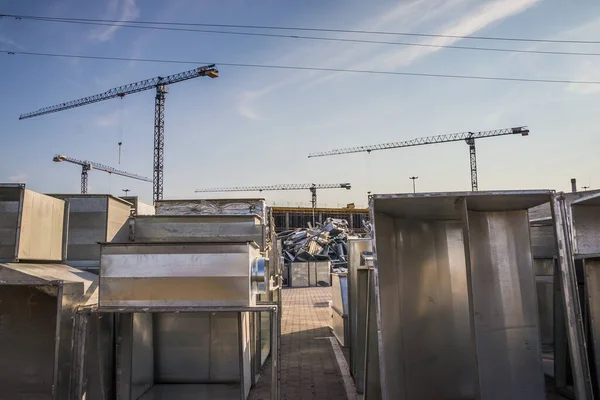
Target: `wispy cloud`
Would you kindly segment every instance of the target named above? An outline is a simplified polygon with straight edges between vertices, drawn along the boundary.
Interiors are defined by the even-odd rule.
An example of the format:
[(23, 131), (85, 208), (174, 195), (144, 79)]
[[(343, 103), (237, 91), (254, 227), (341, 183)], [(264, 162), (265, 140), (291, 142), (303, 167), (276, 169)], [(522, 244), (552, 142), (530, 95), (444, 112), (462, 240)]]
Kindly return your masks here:
[[(454, 8), (445, 8), (444, 12), (454, 15), (460, 12), (463, 16), (449, 23), (444, 24), (443, 28), (436, 33), (446, 36), (468, 36), (487, 27), (492, 24), (522, 12), (540, 2), (542, 0), (495, 0), (479, 6), (463, 1), (457, 2)], [(352, 67), (359, 69), (366, 67), (393, 70), (411, 65), (416, 61), (428, 55), (442, 50), (442, 48), (430, 47), (419, 47), (412, 46), (383, 52), (378, 56), (369, 59), (368, 63), (362, 62)], [(438, 46), (454, 44), (463, 39), (451, 37), (436, 37), (423, 40), (419, 43)], [(467, 10), (465, 10), (465, 6), (469, 6)]]
[[(468, 36), (506, 18), (521, 13), (543, 0), (491, 0), (483, 4), (478, 0), (415, 0), (402, 3), (384, 12), (356, 22), (355, 29), (392, 31), (399, 30), (413, 32), (434, 32), (444, 35)], [(319, 66), (334, 68), (372, 69), (393, 70), (407, 66), (442, 49), (433, 47), (404, 47), (385, 45), (353, 45), (340, 50), (340, 46), (333, 44), (316, 45), (312, 44), (305, 48), (278, 57), (279, 63), (302, 63), (306, 58), (324, 60)], [(253, 114), (249, 99), (256, 103), (261, 97), (282, 86), (306, 81), (304, 88), (312, 87), (343, 76), (341, 73), (325, 74), (314, 79), (311, 74), (317, 76), (317, 73), (301, 72), (294, 77), (285, 79), (270, 86), (270, 88), (254, 92), (246, 92), (240, 103), (240, 109), (244, 110), (248, 117)], [(452, 45), (461, 38), (434, 37), (421, 40), (420, 43), (435, 45)], [(431, 29), (433, 25), (441, 28)]]
[[(119, 21), (134, 20), (138, 18), (140, 14), (139, 8), (136, 4), (136, 0), (109, 0), (107, 13), (108, 17), (118, 19)], [(111, 40), (120, 26), (116, 25), (103, 28), (98, 28), (93, 30), (90, 35), (90, 38), (95, 41), (104, 42)]]
[[(598, 73), (598, 69), (596, 65), (590, 61), (586, 61), (577, 65), (573, 74), (575, 80), (584, 81), (596, 81), (600, 80), (600, 77)], [(572, 84), (567, 85), (567, 91), (580, 94), (592, 94), (600, 92), (600, 85)]]
[(118, 110), (107, 115), (96, 117), (94, 120), (95, 125), (103, 127), (112, 126), (119, 124), (121, 120), (121, 114)]
[(28, 178), (28, 174), (21, 172), (17, 172), (17, 173), (9, 177), (9, 180), (14, 183), (27, 183)]
[(1, 44), (10, 46), (18, 50), (25, 50), (25, 47), (22, 46), (17, 43), (13, 40), (8, 37), (4, 36), (5, 35), (0, 35), (0, 42)]

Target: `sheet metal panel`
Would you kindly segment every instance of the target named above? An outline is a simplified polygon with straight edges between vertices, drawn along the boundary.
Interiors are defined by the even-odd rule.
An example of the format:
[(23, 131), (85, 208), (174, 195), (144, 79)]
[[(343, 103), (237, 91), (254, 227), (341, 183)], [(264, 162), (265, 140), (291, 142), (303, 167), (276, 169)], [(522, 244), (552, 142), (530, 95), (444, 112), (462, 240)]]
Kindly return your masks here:
[(540, 331), (543, 346), (553, 346), (554, 342), (554, 314), (555, 310), (554, 299), (554, 267), (555, 261), (552, 259), (534, 259), (533, 263), (535, 275), (537, 299)]
[(114, 315), (109, 313), (93, 313), (85, 316), (88, 319), (85, 346), (85, 393), (87, 393), (86, 399), (92, 400), (99, 399), (113, 399), (116, 395), (114, 389), (114, 372), (115, 360), (114, 356), (115, 340), (114, 331), (115, 333)]
[[(97, 286), (95, 276), (64, 265), (46, 264), (9, 263), (0, 265), (0, 328), (0, 351), (3, 355), (0, 359), (0, 380), (11, 379), (0, 383), (3, 393), (15, 393), (15, 398), (22, 398), (16, 393), (23, 393), (23, 397), (32, 398), (65, 399), (69, 397), (71, 370), (70, 365), (73, 348), (73, 319), (75, 311), (78, 306), (89, 303)], [(4, 365), (7, 360), (10, 364)]]
[(131, 356), (129, 360), (131, 367), (131, 399), (137, 399), (154, 385), (154, 350), (153, 323), (152, 314), (148, 313), (133, 313), (131, 319), (132, 325), (131, 348)]
[[(514, 191), (510, 192), (480, 192), (438, 193), (374, 196), (371, 203), (371, 213), (374, 224), (375, 282), (382, 399), (461, 398), (544, 398), (544, 386), (537, 318), (537, 310), (527, 216), (527, 209), (549, 201), (551, 191)], [(507, 294), (511, 289), (503, 289), (511, 282), (517, 286), (510, 294), (519, 295), (516, 299), (499, 295), (486, 300), (484, 292), (497, 285)], [(489, 374), (496, 359), (484, 356), (497, 354), (500, 364), (492, 380)], [(518, 216), (508, 220), (519, 224), (514, 228), (502, 218), (512, 211)], [(517, 331), (526, 335), (520, 343), (510, 331), (513, 327)], [(487, 323), (494, 324), (500, 331), (489, 331)], [(520, 359), (516, 353), (517, 347), (525, 352)], [(507, 387), (498, 387), (500, 381)], [(467, 211), (472, 222), (466, 219)]]
[(366, 297), (368, 299), (365, 318), (366, 322), (365, 354), (364, 371), (361, 378), (364, 382), (364, 387), (363, 400), (382, 400), (380, 372), (379, 341), (378, 328), (380, 325), (377, 320), (377, 310), (378, 306), (376, 292), (376, 287), (380, 287), (377, 282), (377, 270), (373, 268), (369, 268), (368, 273), (368, 289)]
[(563, 328), (568, 342), (568, 352), (557, 338), (562, 336), (563, 331), (558, 329), (554, 332), (557, 339), (556, 348), (555, 370), (557, 383), (562, 387), (567, 385), (567, 373), (566, 356), (570, 357), (570, 368), (572, 372), (574, 393), (576, 398), (581, 399), (593, 398), (593, 391), (591, 380), (586, 339), (586, 334), (583, 323), (583, 316), (580, 304), (577, 275), (571, 240), (572, 233), (570, 215), (568, 208), (569, 201), (562, 195), (556, 195), (551, 198), (553, 216), (555, 223), (555, 234), (557, 239), (558, 267), (558, 272), (555, 276), (555, 283), (560, 294), (562, 307), (556, 308), (563, 317), (561, 321), (555, 320), (556, 328)]
[(106, 230), (106, 236), (105, 241), (108, 242), (112, 241), (121, 230), (128, 232), (128, 227), (127, 223), (130, 216), (130, 204), (114, 197), (108, 197), (108, 216)]
[(331, 261), (319, 261), (315, 262), (316, 278), (316, 286), (331, 286)]
[(109, 242), (114, 239), (116, 234), (122, 230), (127, 231), (120, 236), (128, 237), (128, 227), (127, 223), (130, 212), (131, 204), (119, 198), (109, 195), (67, 194), (53, 194), (52, 196), (66, 201), (69, 205), (69, 228), (67, 262), (74, 267), (97, 270), (99, 266), (100, 256), (100, 243)]
[(530, 242), (529, 225), (527, 210), (488, 212), (468, 211), (466, 231), (469, 236), (467, 266), (471, 282), (473, 326), (476, 347), (480, 394), (483, 399), (545, 399), (545, 388), (537, 312), (537, 303)]
[(596, 375), (595, 379), (600, 383), (600, 258), (592, 258), (584, 260), (584, 267), (586, 291), (588, 299), (589, 317), (590, 324), (593, 340), (592, 348), (594, 357), (592, 361), (595, 367)]
[(102, 248), (99, 300), (100, 307), (123, 306), (141, 307), (154, 306), (235, 306), (255, 305), (255, 296), (252, 290), (251, 276), (254, 260), (260, 257), (259, 249), (251, 244), (208, 244), (204, 243), (170, 244), (104, 244)]
[(155, 371), (157, 383), (205, 383), (210, 382), (211, 342), (211, 313), (178, 314), (170, 313), (158, 313), (153, 315), (154, 321)]
[(265, 233), (261, 218), (256, 215), (178, 215), (176, 216), (139, 216), (134, 219), (134, 241), (139, 242), (222, 242), (236, 243), (253, 241), (261, 246), (265, 247)]
[(267, 213), (266, 199), (258, 198), (253, 199), (201, 199), (179, 200), (160, 200), (155, 203), (156, 211), (156, 215), (219, 215), (234, 214), (239, 215), (256, 214), (260, 216), (266, 221)]
[(346, 339), (348, 336), (348, 328), (347, 315), (340, 315), (336, 310), (332, 309), (332, 331), (335, 336), (342, 347), (347, 347)]
[(375, 221), (377, 227), (375, 242), (379, 278), (381, 339), (383, 346), (380, 350), (380, 359), (385, 367), (385, 381), (381, 382), (387, 390), (387, 399), (464, 398), (475, 398), (476, 388), (476, 370), (471, 338), (463, 235), (461, 221), (425, 221), (401, 219), (395, 220), (377, 213)]
[(132, 204), (132, 210), (135, 215), (155, 215), (155, 208), (152, 204), (146, 203), (140, 200), (138, 196), (123, 196), (120, 198)]
[[(358, 274), (358, 269), (360, 268), (362, 251), (372, 251), (371, 239), (348, 239), (348, 299), (349, 309), (348, 316), (350, 328), (350, 366), (351, 372), (355, 379), (358, 393), (362, 393), (364, 385), (362, 381), (362, 377), (363, 373), (357, 370), (357, 366), (364, 365), (364, 358), (365, 354), (364, 350), (366, 334), (365, 336), (366, 323), (359, 328), (358, 315), (358, 308), (362, 306), (363, 316), (365, 316), (367, 301), (366, 297), (367, 293), (367, 287), (360, 285)], [(359, 300), (358, 295), (359, 291), (359, 285), (362, 296)], [(362, 345), (363, 351), (358, 349)], [(366, 278), (364, 282), (366, 285)]]
[(292, 262), (289, 267), (290, 281), (290, 287), (309, 287), (309, 262)]
[(574, 239), (574, 255), (578, 257), (588, 256), (592, 256), (600, 254), (600, 195), (594, 195), (589, 197), (585, 197), (573, 202), (571, 206), (572, 222), (572, 228)]
[(15, 260), (17, 257), (17, 242), (19, 235), (19, 229), (22, 203), (21, 198), (23, 191), (20, 186), (12, 187), (5, 187), (0, 184), (0, 260)]
[(65, 203), (61, 200), (26, 189), (24, 184), (11, 185), (7, 184), (0, 184), (0, 260), (11, 261), (22, 260), (60, 262), (63, 257), (63, 228), (65, 216)]
[(317, 277), (316, 266), (316, 262), (312, 261), (308, 261), (308, 268), (309, 268), (308, 272), (309, 280), (309, 286), (313, 287), (317, 286)]

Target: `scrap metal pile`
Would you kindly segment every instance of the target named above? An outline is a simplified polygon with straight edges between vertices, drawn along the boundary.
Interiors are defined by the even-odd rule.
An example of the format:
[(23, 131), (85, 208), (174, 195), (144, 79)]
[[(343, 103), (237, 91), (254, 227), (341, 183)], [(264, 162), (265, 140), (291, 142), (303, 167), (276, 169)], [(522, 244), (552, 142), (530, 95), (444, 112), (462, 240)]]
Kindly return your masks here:
[(286, 262), (325, 261), (331, 261), (333, 272), (347, 272), (347, 242), (348, 236), (353, 236), (353, 232), (349, 227), (347, 221), (342, 219), (327, 218), (323, 224), (318, 224), (315, 228), (298, 229), (282, 232), (277, 236), (282, 242), (283, 256)]

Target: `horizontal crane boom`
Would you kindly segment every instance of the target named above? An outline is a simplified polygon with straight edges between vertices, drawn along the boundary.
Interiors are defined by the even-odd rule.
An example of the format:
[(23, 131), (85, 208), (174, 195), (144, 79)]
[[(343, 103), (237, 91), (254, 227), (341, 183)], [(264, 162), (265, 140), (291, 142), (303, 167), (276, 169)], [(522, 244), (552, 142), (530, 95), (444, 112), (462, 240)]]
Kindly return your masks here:
[(341, 183), (339, 184), (283, 184), (275, 185), (257, 186), (235, 187), (201, 189), (195, 190), (196, 193), (205, 192), (222, 192), (245, 191), (258, 191), (291, 190), (302, 190), (343, 188), (349, 190), (351, 189), (351, 183)]
[(529, 129), (524, 126), (519, 127), (509, 128), (488, 131), (474, 132), (465, 132), (418, 138), (405, 141), (387, 143), (338, 149), (322, 152), (318, 152), (309, 154), (308, 158), (316, 157), (337, 155), (353, 153), (366, 152), (370, 153), (371, 151), (392, 149), (406, 147), (410, 147), (424, 145), (450, 142), (471, 140), (505, 135), (518, 134), (526, 137), (529, 133)]
[(143, 91), (152, 89), (162, 85), (166, 85), (183, 81), (201, 76), (218, 77), (218, 72), (213, 64), (200, 67), (187, 71), (163, 77), (156, 77), (114, 88), (102, 93), (39, 109), (39, 110), (20, 115), (19, 119), (21, 120), (47, 114), (74, 108), (101, 101)]
[(315, 226), (315, 211), (317, 204), (317, 197), (316, 193), (317, 189), (342, 189), (351, 190), (351, 183), (325, 184), (311, 184), (307, 183), (305, 184), (283, 184), (260, 186), (233, 187), (221, 188), (201, 189), (195, 190), (196, 193), (205, 192), (223, 192), (246, 191), (257, 191), (261, 192), (264, 191), (287, 190), (310, 190), (311, 194), (312, 212), (312, 221)]
[(152, 182), (152, 179), (142, 176), (135, 174), (122, 171), (106, 165), (90, 161), (84, 161), (80, 160), (70, 157), (62, 155), (57, 155), (53, 157), (53, 161), (58, 162), (68, 162), (82, 166), (88, 170), (95, 169), (109, 173), (126, 177), (139, 180), (148, 182)]

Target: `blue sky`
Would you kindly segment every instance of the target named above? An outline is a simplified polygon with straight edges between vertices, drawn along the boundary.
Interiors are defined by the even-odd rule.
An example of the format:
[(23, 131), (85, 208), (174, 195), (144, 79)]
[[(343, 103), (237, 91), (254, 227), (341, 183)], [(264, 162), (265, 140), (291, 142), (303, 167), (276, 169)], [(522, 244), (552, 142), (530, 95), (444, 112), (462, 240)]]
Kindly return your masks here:
[[(600, 186), (596, 179), (600, 85), (540, 84), (241, 68), (218, 66), (218, 62), (251, 63), (475, 75), (582, 80), (600, 80), (597, 57), (556, 56), (298, 40), (61, 24), (0, 18), (0, 48), (4, 50), (186, 60), (217, 63), (221, 76), (217, 79), (200, 78), (170, 86), (166, 101), (165, 198), (193, 198), (195, 188), (309, 182), (352, 182), (353, 190), (322, 190), (318, 201), (329, 204), (366, 203), (366, 192), (383, 193), (412, 191), (410, 176), (418, 175), (418, 191), (469, 190), (468, 147), (457, 143), (324, 158), (306, 158), (310, 152), (350, 146), (410, 139), (414, 137), (528, 125), (531, 135), (488, 139), (477, 142), (480, 190), (542, 188), (568, 190), (570, 177), (578, 178), (579, 186)], [(3, 81), (0, 181), (26, 181), (29, 187), (40, 192), (78, 192), (80, 168), (51, 162), (54, 152), (99, 162), (149, 177), (152, 173), (154, 91), (150, 91), (19, 122), (19, 114), (103, 91), (135, 81), (189, 70), (193, 65), (50, 58), (0, 54), (0, 69)], [(0, 0), (0, 13), (89, 18), (293, 26), (495, 36), (600, 40), (600, 3), (541, 0), (415, 0), (366, 2), (196, 1), (192, 0), (22, 1)], [(345, 37), (527, 49), (600, 52), (600, 45), (546, 44), (471, 41), (463, 39), (386, 37), (315, 33), (320, 36)], [(121, 194), (124, 187), (150, 202), (152, 185), (92, 171), (90, 175), (90, 192)], [(264, 192), (266, 198), (277, 203), (310, 201), (310, 192)], [(119, 166), (117, 141), (123, 141), (123, 159)], [(231, 198), (256, 194), (231, 193)]]

